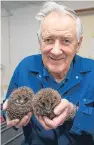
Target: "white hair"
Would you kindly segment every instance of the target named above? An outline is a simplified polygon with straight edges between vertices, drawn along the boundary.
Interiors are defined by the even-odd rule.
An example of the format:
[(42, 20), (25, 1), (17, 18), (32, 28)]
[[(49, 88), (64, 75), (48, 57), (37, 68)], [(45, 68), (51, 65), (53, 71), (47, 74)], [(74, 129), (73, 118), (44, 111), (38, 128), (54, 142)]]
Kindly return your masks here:
[(56, 2), (50, 1), (52, 2), (46, 2), (43, 6), (39, 13), (36, 15), (36, 19), (40, 22), (40, 26), (37, 35), (38, 33), (38, 38), (40, 39), (42, 31), (42, 27), (41, 29), (43, 21), (46, 16), (50, 13), (54, 11), (61, 12), (70, 16), (76, 21), (76, 25), (77, 39), (79, 43), (80, 38), (83, 34), (83, 29), (81, 21), (77, 15), (75, 11), (63, 5), (57, 4)]

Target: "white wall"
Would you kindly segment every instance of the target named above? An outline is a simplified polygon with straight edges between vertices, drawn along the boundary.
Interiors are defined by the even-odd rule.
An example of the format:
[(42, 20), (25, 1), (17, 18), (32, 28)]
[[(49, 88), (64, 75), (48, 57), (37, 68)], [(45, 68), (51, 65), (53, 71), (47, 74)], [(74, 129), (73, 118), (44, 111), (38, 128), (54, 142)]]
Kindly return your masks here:
[(17, 9), (13, 11), (12, 10), (12, 15), (8, 16), (8, 12), (6, 12), (3, 8), (2, 15), (2, 25), (1, 29), (2, 29), (1, 35), (2, 51), (2, 64), (4, 65), (4, 69), (2, 75), (2, 87), (3, 85), (2, 94), (2, 99), (5, 95), (7, 88), (9, 82), (12, 74), (15, 68), (20, 61), (25, 57), (29, 55), (31, 55), (39, 52), (39, 47), (37, 37), (38, 24), (36, 19), (35, 18), (36, 14), (38, 11), (39, 7), (33, 5), (23, 8)]
[[(13, 16), (11, 17), (10, 24), (10, 40), (11, 56), (11, 65), (13, 70), (15, 64), (16, 65), (17, 65), (19, 61), (25, 57), (25, 56), (33, 54), (38, 52), (38, 47), (37, 36), (36, 32), (37, 33), (38, 26), (35, 18), (37, 10), (37, 7), (33, 6), (31, 6), (26, 8), (20, 9), (16, 10), (18, 11), (13, 12)], [(16, 55), (16, 59), (15, 57)]]
[[(13, 10), (11, 11), (12, 15), (8, 16), (9, 13), (7, 12), (3, 9), (2, 13), (1, 30), (2, 28), (1, 37), (1, 41), (2, 47), (1, 45), (2, 51), (2, 63), (4, 67), (3, 68), (5, 69), (2, 69), (2, 99), (4, 98), (7, 88), (9, 82), (12, 74), (15, 68), (19, 62), (20, 61), (25, 57), (39, 52), (39, 47), (36, 33), (37, 33), (38, 28), (38, 24), (36, 19), (35, 18), (36, 15), (39, 10), (39, 6), (37, 5), (30, 5), (30, 6), (18, 9)], [(91, 35), (94, 34), (94, 26), (93, 28), (94, 22), (94, 15), (85, 15), (81, 16), (80, 17), (84, 26), (84, 38), (82, 46), (79, 53), (81, 55), (87, 57), (89, 56), (89, 51), (91, 40)]]
[[(84, 36), (83, 39), (82, 46), (81, 46), (79, 54), (85, 57), (93, 58), (94, 60), (94, 45), (93, 47), (92, 45), (92, 37), (94, 40), (94, 13), (92, 14), (90, 14), (79, 16), (82, 22), (83, 26), (83, 33), (84, 31), (83, 36)], [(92, 46), (93, 48), (92, 50)]]
[(9, 81), (10, 75), (10, 65), (9, 60), (10, 62), (9, 55), (9, 19), (8, 14), (3, 8), (2, 13), (3, 18), (2, 16), (1, 18), (1, 65), (0, 63), (1, 67), (0, 65), (1, 69), (0, 67), (1, 75), (1, 96), (5, 96), (4, 95), (6, 91), (7, 85)]

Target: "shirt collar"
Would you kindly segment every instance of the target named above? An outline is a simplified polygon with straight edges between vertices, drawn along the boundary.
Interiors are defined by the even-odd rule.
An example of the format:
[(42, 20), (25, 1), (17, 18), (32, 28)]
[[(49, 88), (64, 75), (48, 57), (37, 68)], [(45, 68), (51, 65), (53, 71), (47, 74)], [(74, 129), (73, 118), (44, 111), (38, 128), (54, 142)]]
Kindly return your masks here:
[[(76, 54), (71, 64), (71, 66), (67, 75), (68, 80), (71, 73), (73, 67), (74, 68), (80, 73), (82, 73), (87, 72), (92, 70), (91, 66), (92, 68), (92, 63), (88, 63), (88, 60), (90, 59), (82, 59), (82, 57), (77, 55)], [(49, 76), (49, 72), (48, 71), (44, 65), (42, 61), (42, 57), (41, 54), (37, 54), (39, 55), (34, 55), (33, 58), (33, 63), (32, 60), (28, 62), (30, 63), (26, 64), (28, 65), (28, 69), (33, 72), (42, 73), (44, 77), (45, 76)], [(94, 64), (94, 61), (93, 62)], [(85, 65), (86, 64), (88, 65)]]
[(76, 72), (81, 73), (86, 73), (91, 71), (92, 69), (92, 60), (93, 62), (94, 64), (94, 60), (88, 59), (90, 58), (84, 58), (76, 54), (73, 60), (73, 67), (75, 68)]
[(43, 75), (44, 77), (49, 76), (50, 76), (48, 71), (46, 67), (44, 65), (43, 67)]
[(69, 79), (72, 72), (73, 66), (73, 61), (70, 66), (70, 68), (67, 74), (66, 79)]

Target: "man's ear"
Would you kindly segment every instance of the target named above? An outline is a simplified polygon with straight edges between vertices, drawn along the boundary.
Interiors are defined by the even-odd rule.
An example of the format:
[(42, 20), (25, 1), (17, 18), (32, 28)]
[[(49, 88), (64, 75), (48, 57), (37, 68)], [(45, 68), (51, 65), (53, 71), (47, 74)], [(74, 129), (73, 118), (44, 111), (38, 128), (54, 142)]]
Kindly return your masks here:
[(79, 42), (78, 41), (77, 53), (78, 53), (82, 43), (83, 37), (84, 36), (81, 36)]

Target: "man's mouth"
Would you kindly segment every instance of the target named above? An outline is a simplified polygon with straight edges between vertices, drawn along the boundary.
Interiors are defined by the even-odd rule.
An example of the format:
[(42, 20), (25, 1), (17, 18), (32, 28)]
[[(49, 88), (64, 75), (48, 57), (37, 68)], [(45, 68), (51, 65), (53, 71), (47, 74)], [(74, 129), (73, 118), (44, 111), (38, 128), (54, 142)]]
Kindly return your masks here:
[(66, 58), (61, 57), (63, 58), (56, 58), (50, 57), (50, 59), (57, 61), (64, 59)]

